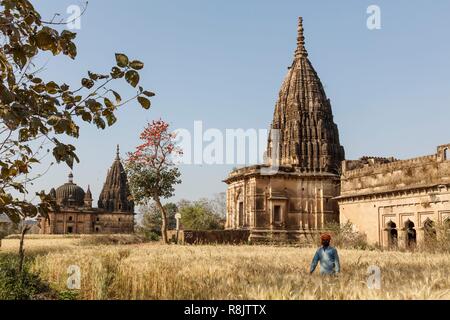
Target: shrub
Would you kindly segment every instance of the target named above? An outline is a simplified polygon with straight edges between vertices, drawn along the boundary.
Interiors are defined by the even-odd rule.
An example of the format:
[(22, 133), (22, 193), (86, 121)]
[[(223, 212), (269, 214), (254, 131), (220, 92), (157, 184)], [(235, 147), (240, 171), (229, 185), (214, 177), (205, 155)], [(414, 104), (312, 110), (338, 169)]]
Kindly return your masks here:
[(41, 280), (39, 276), (29, 271), (28, 265), (24, 265), (24, 270), (21, 272), (18, 271), (18, 260), (15, 256), (1, 255), (0, 258), (0, 300), (40, 300), (57, 299), (57, 294), (48, 285), (48, 284)]
[(419, 245), (418, 250), (421, 251), (434, 253), (443, 252), (450, 252), (450, 227), (448, 223), (446, 224), (439, 224), (433, 227), (434, 230), (431, 231), (430, 234), (426, 234), (427, 231), (424, 231), (426, 239)]
[[(349, 249), (360, 249), (364, 250), (373, 248), (368, 245), (366, 235), (356, 231), (353, 225), (349, 220), (345, 224), (333, 223), (327, 225), (326, 229), (332, 236), (332, 245), (337, 247)], [(320, 238), (320, 235), (317, 236)]]

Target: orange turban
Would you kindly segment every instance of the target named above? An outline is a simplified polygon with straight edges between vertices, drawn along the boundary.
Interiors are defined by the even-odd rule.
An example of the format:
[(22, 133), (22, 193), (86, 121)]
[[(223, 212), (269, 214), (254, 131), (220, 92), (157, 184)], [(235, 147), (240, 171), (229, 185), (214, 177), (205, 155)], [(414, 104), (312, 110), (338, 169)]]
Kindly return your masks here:
[(321, 236), (321, 240), (324, 241), (331, 241), (331, 235), (327, 234), (322, 234)]

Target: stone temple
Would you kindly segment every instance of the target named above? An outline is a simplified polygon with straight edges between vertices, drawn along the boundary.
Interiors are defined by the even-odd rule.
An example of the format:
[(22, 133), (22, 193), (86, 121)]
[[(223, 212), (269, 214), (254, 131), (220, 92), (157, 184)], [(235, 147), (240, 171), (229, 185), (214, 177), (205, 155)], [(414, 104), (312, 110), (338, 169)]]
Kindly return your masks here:
[(345, 160), (344, 148), (340, 145), (338, 129), (333, 120), (331, 104), (324, 91), (322, 84), (309, 59), (305, 46), (302, 17), (299, 21), (297, 45), (293, 62), (282, 85), (276, 105), (268, 143), (266, 164), (233, 170), (225, 181), (228, 185), (227, 196), (227, 214), (226, 229), (250, 231), (250, 241), (265, 241), (269, 240), (302, 242), (311, 240), (313, 235), (327, 229), (328, 224), (334, 222), (351, 222), (355, 230), (365, 235), (369, 243), (387, 247), (410, 247), (438, 236), (437, 227), (442, 226), (450, 231), (450, 144), (439, 146), (436, 154), (408, 160), (398, 160), (394, 158), (364, 157), (358, 160)]
[(98, 208), (93, 208), (93, 198), (89, 186), (86, 192), (79, 186), (74, 183), (72, 172), (69, 176), (68, 182), (57, 188), (50, 191), (50, 195), (53, 197), (60, 208), (58, 212), (49, 212), (49, 219), (39, 219), (40, 229), (40, 234), (104, 234), (133, 233), (134, 229), (134, 203), (130, 199), (127, 176), (119, 156), (119, 147), (117, 147), (117, 152), (116, 157), (111, 167), (108, 172), (103, 188), (98, 201)]
[[(316, 230), (321, 229), (328, 223), (339, 220), (338, 203), (334, 198), (340, 195), (340, 166), (345, 157), (344, 148), (340, 145), (338, 129), (334, 122), (330, 100), (327, 97), (322, 84), (308, 57), (304, 39), (302, 17), (299, 20), (297, 46), (292, 64), (289, 69), (281, 88), (275, 109), (268, 146), (267, 155), (270, 160), (267, 164), (248, 167), (231, 172), (225, 181), (228, 185), (226, 229), (251, 229), (250, 239), (254, 241), (270, 239), (289, 240), (305, 240)], [(270, 173), (269, 165), (280, 166), (276, 174)]]

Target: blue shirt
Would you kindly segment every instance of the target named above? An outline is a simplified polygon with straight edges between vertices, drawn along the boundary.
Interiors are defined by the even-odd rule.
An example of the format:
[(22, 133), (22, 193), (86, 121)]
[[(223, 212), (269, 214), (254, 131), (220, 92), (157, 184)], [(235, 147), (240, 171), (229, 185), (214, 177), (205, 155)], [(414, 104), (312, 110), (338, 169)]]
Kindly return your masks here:
[(316, 268), (318, 263), (320, 262), (320, 272), (322, 275), (326, 274), (328, 275), (340, 272), (340, 267), (339, 258), (337, 250), (333, 247), (322, 247), (317, 250), (315, 255), (311, 264), (310, 272), (313, 273)]

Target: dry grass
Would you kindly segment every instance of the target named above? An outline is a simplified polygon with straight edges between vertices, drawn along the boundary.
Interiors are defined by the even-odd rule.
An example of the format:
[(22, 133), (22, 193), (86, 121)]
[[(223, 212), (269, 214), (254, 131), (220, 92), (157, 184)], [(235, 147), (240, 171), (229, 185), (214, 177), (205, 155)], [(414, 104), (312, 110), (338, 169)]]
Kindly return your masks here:
[[(28, 250), (37, 254), (32, 268), (59, 290), (66, 290), (67, 269), (71, 264), (80, 266), (82, 274), (80, 298), (87, 299), (450, 299), (450, 254), (443, 254), (341, 250), (342, 274), (338, 277), (322, 277), (317, 274), (310, 276), (307, 269), (315, 249), (307, 248), (252, 246), (165, 246), (157, 244), (150, 244), (90, 246), (79, 246), (76, 239), (59, 239), (55, 240), (31, 239), (26, 242)], [(382, 273), (382, 290), (369, 290), (366, 284), (367, 268), (372, 265), (380, 266)], [(18, 245), (17, 240), (3, 240), (3, 249), (12, 250)]]

